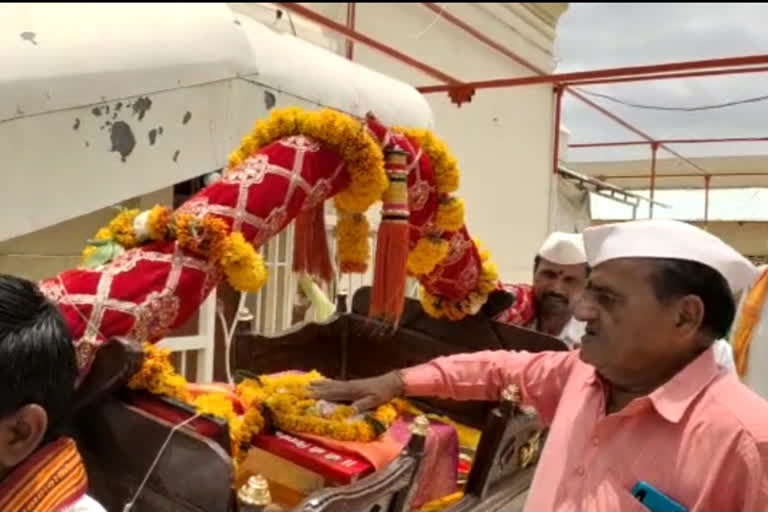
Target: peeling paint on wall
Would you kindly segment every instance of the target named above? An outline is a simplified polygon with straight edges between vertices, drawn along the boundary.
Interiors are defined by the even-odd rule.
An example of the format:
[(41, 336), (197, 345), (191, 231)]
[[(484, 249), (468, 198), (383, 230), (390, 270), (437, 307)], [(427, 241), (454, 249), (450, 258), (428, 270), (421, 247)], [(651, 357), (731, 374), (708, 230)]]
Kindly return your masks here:
[(270, 110), (275, 106), (276, 102), (276, 98), (274, 94), (272, 92), (265, 90), (264, 93), (264, 99), (265, 109)]
[(127, 158), (132, 152), (136, 145), (136, 140), (131, 128), (128, 124), (123, 121), (117, 121), (111, 126), (110, 133), (110, 137), (112, 146), (110, 151), (120, 153), (122, 162), (125, 162)]
[(138, 116), (139, 121), (142, 121), (147, 111), (151, 110), (152, 102), (148, 97), (143, 97), (136, 100), (133, 105), (133, 113)]
[(29, 42), (36, 46), (38, 46), (38, 44), (36, 40), (36, 32), (26, 31), (20, 34), (21, 39)]

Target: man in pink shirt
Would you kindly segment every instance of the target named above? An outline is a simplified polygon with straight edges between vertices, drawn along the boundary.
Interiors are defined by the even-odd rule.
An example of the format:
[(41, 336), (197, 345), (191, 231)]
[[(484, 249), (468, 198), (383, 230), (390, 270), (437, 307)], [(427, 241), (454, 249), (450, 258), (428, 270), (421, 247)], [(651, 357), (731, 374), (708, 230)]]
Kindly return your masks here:
[(716, 364), (711, 343), (725, 336), (733, 320), (735, 309), (732, 293), (754, 279), (754, 266), (720, 239), (683, 222), (654, 220), (622, 223), (589, 228), (583, 233), (587, 257), (592, 270), (585, 290), (577, 302), (574, 316), (587, 324), (580, 350), (566, 352), (483, 352), (438, 358), (426, 364), (374, 378), (347, 382), (325, 381), (316, 385), (315, 394), (327, 399), (355, 401), (357, 407), (367, 409), (396, 396), (434, 396), (464, 400), (498, 400), (503, 389), (512, 384), (518, 385), (524, 403), (534, 406), (550, 431), (526, 504), (527, 512), (640, 512), (649, 510), (630, 492), (638, 482), (646, 482), (689, 512), (768, 512), (768, 404)]

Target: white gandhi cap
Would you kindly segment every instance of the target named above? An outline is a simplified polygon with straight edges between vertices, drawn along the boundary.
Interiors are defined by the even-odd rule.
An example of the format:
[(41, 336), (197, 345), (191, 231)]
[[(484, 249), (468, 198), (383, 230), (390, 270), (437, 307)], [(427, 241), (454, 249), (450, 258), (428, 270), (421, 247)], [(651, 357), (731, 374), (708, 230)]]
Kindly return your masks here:
[(604, 225), (586, 228), (583, 235), (588, 264), (593, 268), (606, 261), (621, 258), (666, 258), (679, 259), (697, 262), (710, 267), (719, 272), (728, 282), (733, 293), (737, 293), (751, 284), (758, 277), (758, 270), (750, 261), (720, 239), (690, 224), (678, 221), (660, 219), (633, 221)]
[(558, 232), (553, 232), (543, 243), (538, 253), (539, 256), (553, 263), (563, 265), (583, 264), (587, 262), (582, 234), (577, 234)]

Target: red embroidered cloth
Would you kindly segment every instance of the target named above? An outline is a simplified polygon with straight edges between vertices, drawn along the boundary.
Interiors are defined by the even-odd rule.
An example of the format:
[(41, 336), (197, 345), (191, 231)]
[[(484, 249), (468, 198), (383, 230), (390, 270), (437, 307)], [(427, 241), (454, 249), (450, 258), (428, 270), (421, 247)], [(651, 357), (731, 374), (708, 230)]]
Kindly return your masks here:
[[(72, 269), (39, 283), (44, 294), (59, 305), (75, 340), (82, 380), (91, 364), (96, 350), (108, 338), (126, 335), (140, 342), (160, 340), (170, 330), (184, 323), (197, 309), (221, 278), (220, 272), (205, 260), (180, 248), (174, 241), (155, 243), (126, 252), (111, 262), (96, 269)], [(348, 186), (349, 176), (339, 155), (307, 136), (287, 137), (264, 148), (227, 173), (223, 179), (204, 189), (181, 206), (180, 211), (202, 217), (209, 213), (225, 220), (233, 231), (239, 231), (257, 248), (285, 227), (299, 212), (312, 209)], [(368, 121), (368, 131), (384, 147), (395, 143), (408, 153), (410, 222), (412, 248), (424, 232), (433, 232), (438, 203), (438, 195), (431, 163), (415, 141), (392, 131), (374, 121)], [(457, 232), (441, 234), (450, 244), (450, 252), (443, 262), (429, 275), (422, 279), (422, 284), (432, 295), (460, 301), (476, 288), (481, 270), (479, 253), (466, 229)]]
[(501, 288), (509, 292), (515, 296), (515, 303), (509, 308), (496, 316), (494, 319), (499, 322), (519, 326), (527, 326), (533, 321), (535, 316), (534, 301), (534, 295), (532, 286), (525, 284), (517, 284), (503, 283)]
[[(106, 339), (117, 336), (129, 336), (139, 341), (158, 341), (171, 329), (183, 324), (197, 309), (221, 278), (220, 272), (205, 260), (180, 248), (175, 241), (155, 243), (126, 252), (108, 264), (95, 269), (72, 269), (40, 282), (41, 290), (59, 306), (69, 326), (75, 342), (82, 379), (92, 362), (95, 351)], [(197, 215), (214, 214), (225, 220), (234, 230), (239, 231), (257, 247), (281, 230), (302, 210), (314, 207), (346, 186), (349, 178), (340, 156), (306, 137), (296, 135), (271, 144), (226, 174), (223, 179), (204, 189), (181, 206), (180, 211)]]

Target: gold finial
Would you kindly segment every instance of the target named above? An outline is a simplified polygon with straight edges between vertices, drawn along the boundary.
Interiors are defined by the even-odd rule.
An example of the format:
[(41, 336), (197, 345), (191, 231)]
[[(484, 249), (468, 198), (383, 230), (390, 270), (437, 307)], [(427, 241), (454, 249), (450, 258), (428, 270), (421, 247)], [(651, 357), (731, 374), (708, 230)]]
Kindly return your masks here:
[(264, 507), (271, 504), (271, 498), (268, 483), (264, 477), (260, 475), (253, 475), (248, 480), (239, 490), (237, 496), (241, 505), (250, 506), (259, 506)]
[(502, 400), (515, 403), (515, 404), (519, 403), (520, 399), (519, 389), (516, 385), (512, 384), (503, 390), (501, 396)]
[(420, 415), (414, 419), (411, 430), (414, 435), (425, 437), (428, 435), (429, 431), (430, 425), (429, 421), (426, 416)]

